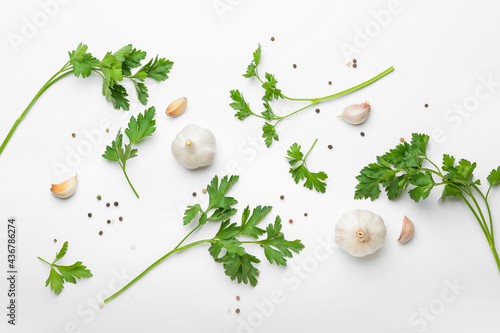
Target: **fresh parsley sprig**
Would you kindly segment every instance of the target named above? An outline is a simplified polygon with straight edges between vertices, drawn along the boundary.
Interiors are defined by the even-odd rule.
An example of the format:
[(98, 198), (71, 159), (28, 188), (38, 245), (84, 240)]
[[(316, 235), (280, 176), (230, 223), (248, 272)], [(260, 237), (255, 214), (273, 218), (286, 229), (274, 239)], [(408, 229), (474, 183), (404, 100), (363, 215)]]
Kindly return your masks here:
[(46, 281), (46, 286), (50, 285), (50, 289), (56, 294), (59, 295), (62, 291), (64, 287), (65, 282), (76, 284), (77, 280), (83, 278), (88, 278), (93, 276), (90, 270), (79, 261), (69, 266), (57, 265), (56, 262), (65, 256), (68, 248), (68, 242), (66, 241), (60, 250), (56, 255), (54, 262), (50, 263), (43, 259), (39, 257), (37, 258), (51, 266), (49, 277)]
[[(491, 171), (487, 179), (489, 185), (486, 195), (480, 188), (481, 183), (479, 179), (475, 180), (473, 173), (477, 165), (463, 158), (457, 162), (453, 156), (444, 153), (441, 168), (427, 157), (426, 150), (429, 139), (429, 135), (413, 133), (411, 143), (404, 142), (388, 152), (381, 156), (377, 156), (377, 162), (364, 167), (356, 178), (358, 182), (355, 193), (355, 199), (369, 198), (373, 201), (378, 198), (381, 193), (380, 186), (384, 188), (389, 200), (393, 200), (399, 197), (410, 186), (409, 195), (415, 202), (428, 197), (433, 189), (438, 186), (443, 186), (441, 199), (452, 198), (457, 198), (463, 201), (471, 211), (481, 228), (491, 249), (500, 272), (500, 260), (495, 245), (492, 216), (488, 198), (491, 189), (500, 182), (500, 167)], [(430, 163), (430, 168), (424, 167), (424, 163)], [(486, 208), (487, 215), (482, 211)], [(483, 206), (479, 205), (482, 200)], [(438, 178), (437, 182), (434, 177)]]
[[(201, 205), (197, 204), (187, 207), (183, 220), (184, 225), (191, 224), (198, 216), (197, 224), (181, 241), (178, 245), (151, 265), (124, 287), (104, 301), (106, 303), (112, 300), (122, 293), (155, 267), (173, 254), (203, 244), (211, 244), (208, 250), (212, 258), (222, 265), (225, 273), (231, 280), (257, 286), (259, 273), (255, 265), (261, 261), (255, 256), (247, 252), (246, 246), (253, 244), (263, 246), (265, 256), (270, 263), (282, 266), (287, 266), (287, 258), (293, 258), (293, 252), (298, 253), (305, 247), (300, 240), (289, 241), (285, 239), (282, 229), (281, 220), (279, 216), (263, 230), (259, 225), (273, 208), (269, 206), (258, 206), (251, 210), (248, 206), (244, 209), (240, 223), (231, 222), (231, 218), (237, 211), (233, 206), (238, 202), (232, 197), (227, 196), (227, 192), (238, 180), (238, 176), (225, 176), (220, 181), (216, 175), (206, 188), (209, 196), (209, 202), (206, 209), (202, 209)], [(184, 245), (185, 240), (201, 227), (207, 224), (207, 222), (220, 222), (220, 227), (213, 238), (200, 240)]]
[(306, 160), (309, 154), (314, 147), (318, 139), (316, 139), (311, 147), (304, 157), (303, 153), (300, 150), (301, 146), (296, 143), (293, 144), (287, 152), (287, 158), (291, 167), (289, 171), (291, 173), (292, 177), (297, 185), (300, 180), (306, 179), (303, 186), (311, 190), (314, 188), (317, 192), (325, 193), (326, 189), (326, 183), (325, 181), (328, 177), (326, 173), (322, 171), (315, 173), (309, 171), (306, 164)]
[[(253, 112), (240, 91), (236, 89), (230, 91), (230, 96), (233, 101), (230, 105), (236, 112), (235, 115), (239, 120), (243, 120), (250, 116), (254, 116), (265, 120), (263, 127), (263, 137), (267, 147), (270, 147), (273, 141), (279, 141), (279, 137), (276, 131), (276, 126), (283, 120), (319, 103), (334, 99), (361, 89), (373, 83), (388, 74), (395, 70), (391, 67), (369, 80), (346, 90), (328, 96), (317, 98), (292, 98), (285, 95), (277, 87), (278, 82), (274, 74), (266, 72), (263, 80), (258, 72), (258, 68), (261, 58), (261, 45), (259, 44), (258, 48), (253, 54), (252, 62), (248, 65), (246, 73), (242, 75), (246, 78), (255, 77), (261, 84), (264, 91), (264, 96), (262, 97), (264, 110), (260, 114)], [(279, 100), (280, 98), (291, 101), (309, 102), (309, 104), (301, 108), (286, 115), (281, 116), (274, 113), (270, 104), (274, 100)]]
[[(131, 44), (127, 45), (113, 53), (107, 52), (102, 60), (95, 58), (91, 53), (87, 52), (87, 45), (80, 43), (75, 50), (68, 52), (69, 56), (68, 62), (44, 84), (21, 115), (16, 121), (7, 135), (0, 147), (0, 155), (20, 123), (37, 100), (48, 88), (61, 79), (72, 74), (78, 77), (87, 78), (93, 73), (98, 75), (103, 79), (102, 92), (108, 102), (112, 103), (115, 109), (129, 110), (130, 103), (127, 98), (128, 94), (124, 86), (119, 83), (127, 79), (133, 83), (139, 100), (145, 106), (149, 98), (147, 86), (144, 82), (148, 77), (157, 81), (163, 81), (167, 79), (169, 73), (173, 66), (173, 62), (164, 58), (154, 57), (141, 67), (141, 63), (147, 56), (146, 52), (134, 48)], [(132, 69), (140, 67), (133, 75)]]
[(139, 114), (136, 119), (133, 115), (130, 119), (128, 126), (125, 130), (125, 133), (129, 139), (129, 144), (123, 145), (123, 135), (120, 128), (117, 134), (116, 139), (112, 142), (111, 146), (107, 146), (105, 152), (102, 157), (111, 161), (117, 162), (120, 166), (130, 186), (138, 199), (139, 196), (132, 184), (126, 172), (126, 163), (128, 160), (137, 156), (138, 149), (132, 147), (136, 144), (140, 142), (145, 138), (152, 135), (156, 129), (155, 125), (157, 121), (153, 119), (155, 115), (155, 107), (151, 107), (144, 111), (144, 114)]

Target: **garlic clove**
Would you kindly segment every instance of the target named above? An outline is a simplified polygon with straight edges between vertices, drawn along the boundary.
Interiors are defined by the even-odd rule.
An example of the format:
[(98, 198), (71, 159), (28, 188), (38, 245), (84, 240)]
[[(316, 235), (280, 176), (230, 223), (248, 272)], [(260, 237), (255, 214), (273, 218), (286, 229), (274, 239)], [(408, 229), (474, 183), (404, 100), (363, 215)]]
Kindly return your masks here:
[(70, 178), (63, 182), (58, 184), (52, 184), (51, 191), (56, 197), (64, 199), (68, 198), (74, 194), (78, 186), (78, 180), (76, 174), (74, 177)]
[(186, 110), (187, 104), (187, 100), (184, 96), (175, 100), (169, 104), (166, 110), (166, 112), (167, 116), (172, 117), (176, 117), (182, 114)]
[(411, 220), (406, 216), (404, 216), (402, 228), (401, 233), (397, 241), (401, 244), (405, 244), (410, 241), (413, 237), (414, 233), (414, 226)]
[(340, 116), (342, 119), (348, 123), (356, 125), (363, 123), (368, 117), (371, 111), (371, 107), (369, 101), (359, 104), (354, 104), (349, 106), (345, 108)]

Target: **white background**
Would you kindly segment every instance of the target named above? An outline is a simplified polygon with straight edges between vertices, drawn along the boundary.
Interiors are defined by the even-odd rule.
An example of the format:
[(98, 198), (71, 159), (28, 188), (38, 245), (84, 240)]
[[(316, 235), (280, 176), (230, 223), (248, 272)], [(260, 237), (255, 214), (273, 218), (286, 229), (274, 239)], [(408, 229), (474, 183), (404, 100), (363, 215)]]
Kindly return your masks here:
[[(461, 202), (438, 202), (441, 190), (437, 188), (425, 202), (414, 203), (406, 195), (393, 203), (382, 197), (374, 202), (353, 200), (355, 177), (361, 168), (414, 132), (431, 134), (430, 157), (438, 163), (445, 152), (479, 162), (476, 175), (484, 181), (490, 170), (500, 164), (498, 120), (500, 95), (498, 83), (478, 105), (462, 106), (473, 101), (476, 91), (489, 92), (480, 80), (500, 81), (497, 1), (429, 1), (401, 0), (381, 27), (373, 13), (387, 12), (390, 1), (247, 1), (243, 0), (167, 1), (68, 1), (49, 8), (34, 0), (5, 3), (0, 15), (1, 32), (1, 108), (0, 133), (1, 139), (41, 86), (67, 61), (67, 52), (83, 41), (97, 58), (130, 43), (154, 56), (158, 54), (175, 62), (170, 78), (160, 85), (150, 81), (150, 105), (157, 106), (157, 132), (139, 146), (139, 156), (128, 164), (128, 174), (142, 198), (136, 200), (117, 165), (100, 157), (118, 129), (144, 109), (131, 93), (131, 112), (116, 111), (101, 95), (101, 78), (65, 78), (47, 91), (32, 108), (0, 158), (0, 233), (4, 233), (8, 215), (19, 219), (18, 326), (6, 325), (6, 279), (0, 281), (1, 332), (306, 332), (462, 332), (499, 330), (500, 276), (484, 236), (467, 208)], [(261, 258), (259, 285), (255, 288), (230, 281), (202, 246), (172, 257), (103, 309), (93, 310), (100, 298), (121, 285), (115, 276), (124, 273), (126, 282), (176, 245), (191, 228), (182, 226), (182, 208), (203, 198), (201, 190), (215, 174), (240, 174), (240, 179), (230, 192), (240, 201), (239, 207), (272, 204), (272, 214), (282, 216), (287, 239), (301, 238), (307, 249), (289, 261), (289, 268), (270, 266), (259, 247), (248, 249)], [(277, 129), (281, 140), (265, 150), (260, 143), (262, 121), (254, 117), (242, 122), (233, 117), (228, 91), (239, 87), (255, 110), (259, 110), (262, 91), (256, 81), (241, 77), (258, 43), (262, 43), (261, 71), (274, 72), (285, 95), (300, 97), (320, 97), (351, 87), (394, 65), (396, 71), (371, 86), (346, 97), (320, 105), (320, 115), (311, 109), (291, 118), (289, 123)], [(388, 230), (385, 247), (374, 255), (362, 259), (352, 258), (334, 244), (329, 254), (321, 245), (330, 239), (340, 214), (355, 208), (369, 209), (383, 216)], [(183, 169), (170, 154), (170, 142), (185, 125), (193, 123), (212, 129), (217, 139), (217, 157), (210, 167), (195, 171)], [(286, 149), (295, 141), (308, 148), (315, 138), (319, 140), (307, 163), (313, 171), (323, 170), (329, 174), (327, 194), (318, 194), (293, 183), (284, 157)], [(70, 243), (63, 265), (81, 259), (95, 276), (66, 287), (59, 297), (43, 286), (50, 270), (36, 256), (51, 260), (66, 239)], [(110, 134), (103, 134), (75, 166), (81, 184), (70, 200), (58, 200), (49, 191), (50, 185), (72, 175), (55, 171), (86, 138), (84, 132), (97, 130), (102, 120), (110, 120)], [(355, 128), (336, 118), (345, 106), (367, 100), (372, 103), (372, 115), (366, 123)], [(396, 242), (404, 214), (415, 222), (415, 238), (404, 247)], [(171, 101), (185, 95), (189, 101), (187, 112), (176, 119), (167, 118), (163, 111)], [(275, 105), (277, 112), (291, 112), (303, 104), (286, 102)], [(193, 240), (215, 234), (215, 224), (193, 235)], [(498, 192), (491, 195), (494, 219), (499, 220)], [(6, 271), (5, 234), (0, 253), (1, 271)], [(348, 58), (358, 58), (358, 69), (345, 67)], [(269, 305), (272, 293), (281, 295), (280, 304)], [(346, 44), (356, 48), (351, 55), (341, 51)], [(119, 207), (105, 208), (107, 202), (120, 201)], [(461, 290), (449, 290), (449, 283), (461, 285)], [(454, 105), (464, 107), (463, 115), (454, 111)], [(37, 22), (36, 31), (22, 27)], [(363, 40), (359, 32), (368, 30), (370, 36)], [(427, 320), (421, 313), (431, 307)], [(25, 38), (18, 46), (11, 39)], [(454, 299), (444, 304), (442, 296)]]

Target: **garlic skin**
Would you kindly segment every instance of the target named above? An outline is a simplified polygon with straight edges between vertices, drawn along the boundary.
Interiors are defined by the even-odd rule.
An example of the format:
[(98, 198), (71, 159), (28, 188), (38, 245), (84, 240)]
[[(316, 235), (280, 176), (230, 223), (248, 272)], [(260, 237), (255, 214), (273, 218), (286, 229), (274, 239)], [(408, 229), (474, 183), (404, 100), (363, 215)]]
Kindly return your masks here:
[(174, 156), (182, 166), (188, 169), (194, 169), (206, 166), (212, 163), (215, 153), (215, 137), (211, 131), (194, 124), (192, 124), (187, 126), (178, 133), (171, 146), (171, 151)]
[(349, 106), (345, 108), (340, 116), (343, 120), (350, 124), (357, 125), (363, 123), (368, 117), (371, 111), (371, 107), (369, 101), (359, 104), (354, 104)]
[(175, 100), (169, 104), (166, 110), (166, 112), (167, 116), (172, 117), (176, 117), (182, 114), (186, 110), (187, 106), (187, 100), (184, 96)]
[(55, 196), (59, 198), (64, 199), (68, 198), (74, 194), (78, 186), (78, 180), (76, 174), (74, 177), (70, 178), (63, 182), (58, 184), (52, 184), (51, 191)]
[(411, 220), (406, 216), (404, 216), (402, 228), (398, 241), (401, 244), (405, 244), (410, 241), (413, 237), (414, 233), (414, 226)]
[(357, 209), (342, 215), (336, 225), (335, 232), (335, 240), (338, 246), (351, 255), (357, 257), (362, 257), (375, 252), (383, 246), (387, 231), (382, 218), (378, 215), (370, 211)]

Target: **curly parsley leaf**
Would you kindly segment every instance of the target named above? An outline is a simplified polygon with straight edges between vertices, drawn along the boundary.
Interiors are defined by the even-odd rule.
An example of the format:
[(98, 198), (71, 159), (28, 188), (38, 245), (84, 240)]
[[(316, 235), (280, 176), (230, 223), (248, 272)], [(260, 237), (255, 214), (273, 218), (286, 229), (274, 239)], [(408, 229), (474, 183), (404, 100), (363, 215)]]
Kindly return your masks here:
[(305, 187), (311, 190), (314, 189), (318, 192), (325, 193), (326, 189), (326, 183), (325, 181), (328, 177), (326, 173), (322, 171), (315, 173), (309, 171), (306, 164), (306, 160), (308, 155), (311, 151), (315, 145), (318, 139), (316, 139), (309, 151), (305, 156), (303, 154), (300, 150), (301, 146), (296, 143), (293, 144), (287, 152), (287, 158), (291, 167), (289, 171), (291, 174), (294, 181), (298, 184), (299, 181), (305, 179), (304, 186)]
[(69, 266), (57, 265), (56, 262), (65, 256), (68, 248), (68, 242), (66, 241), (63, 245), (61, 249), (56, 255), (54, 262), (50, 263), (39, 257), (37, 258), (46, 263), (51, 267), (48, 279), (46, 281), (46, 286), (50, 286), (51, 290), (58, 295), (62, 292), (65, 282), (76, 284), (78, 279), (84, 278), (88, 278), (93, 276), (90, 270), (89, 270), (79, 261)]

